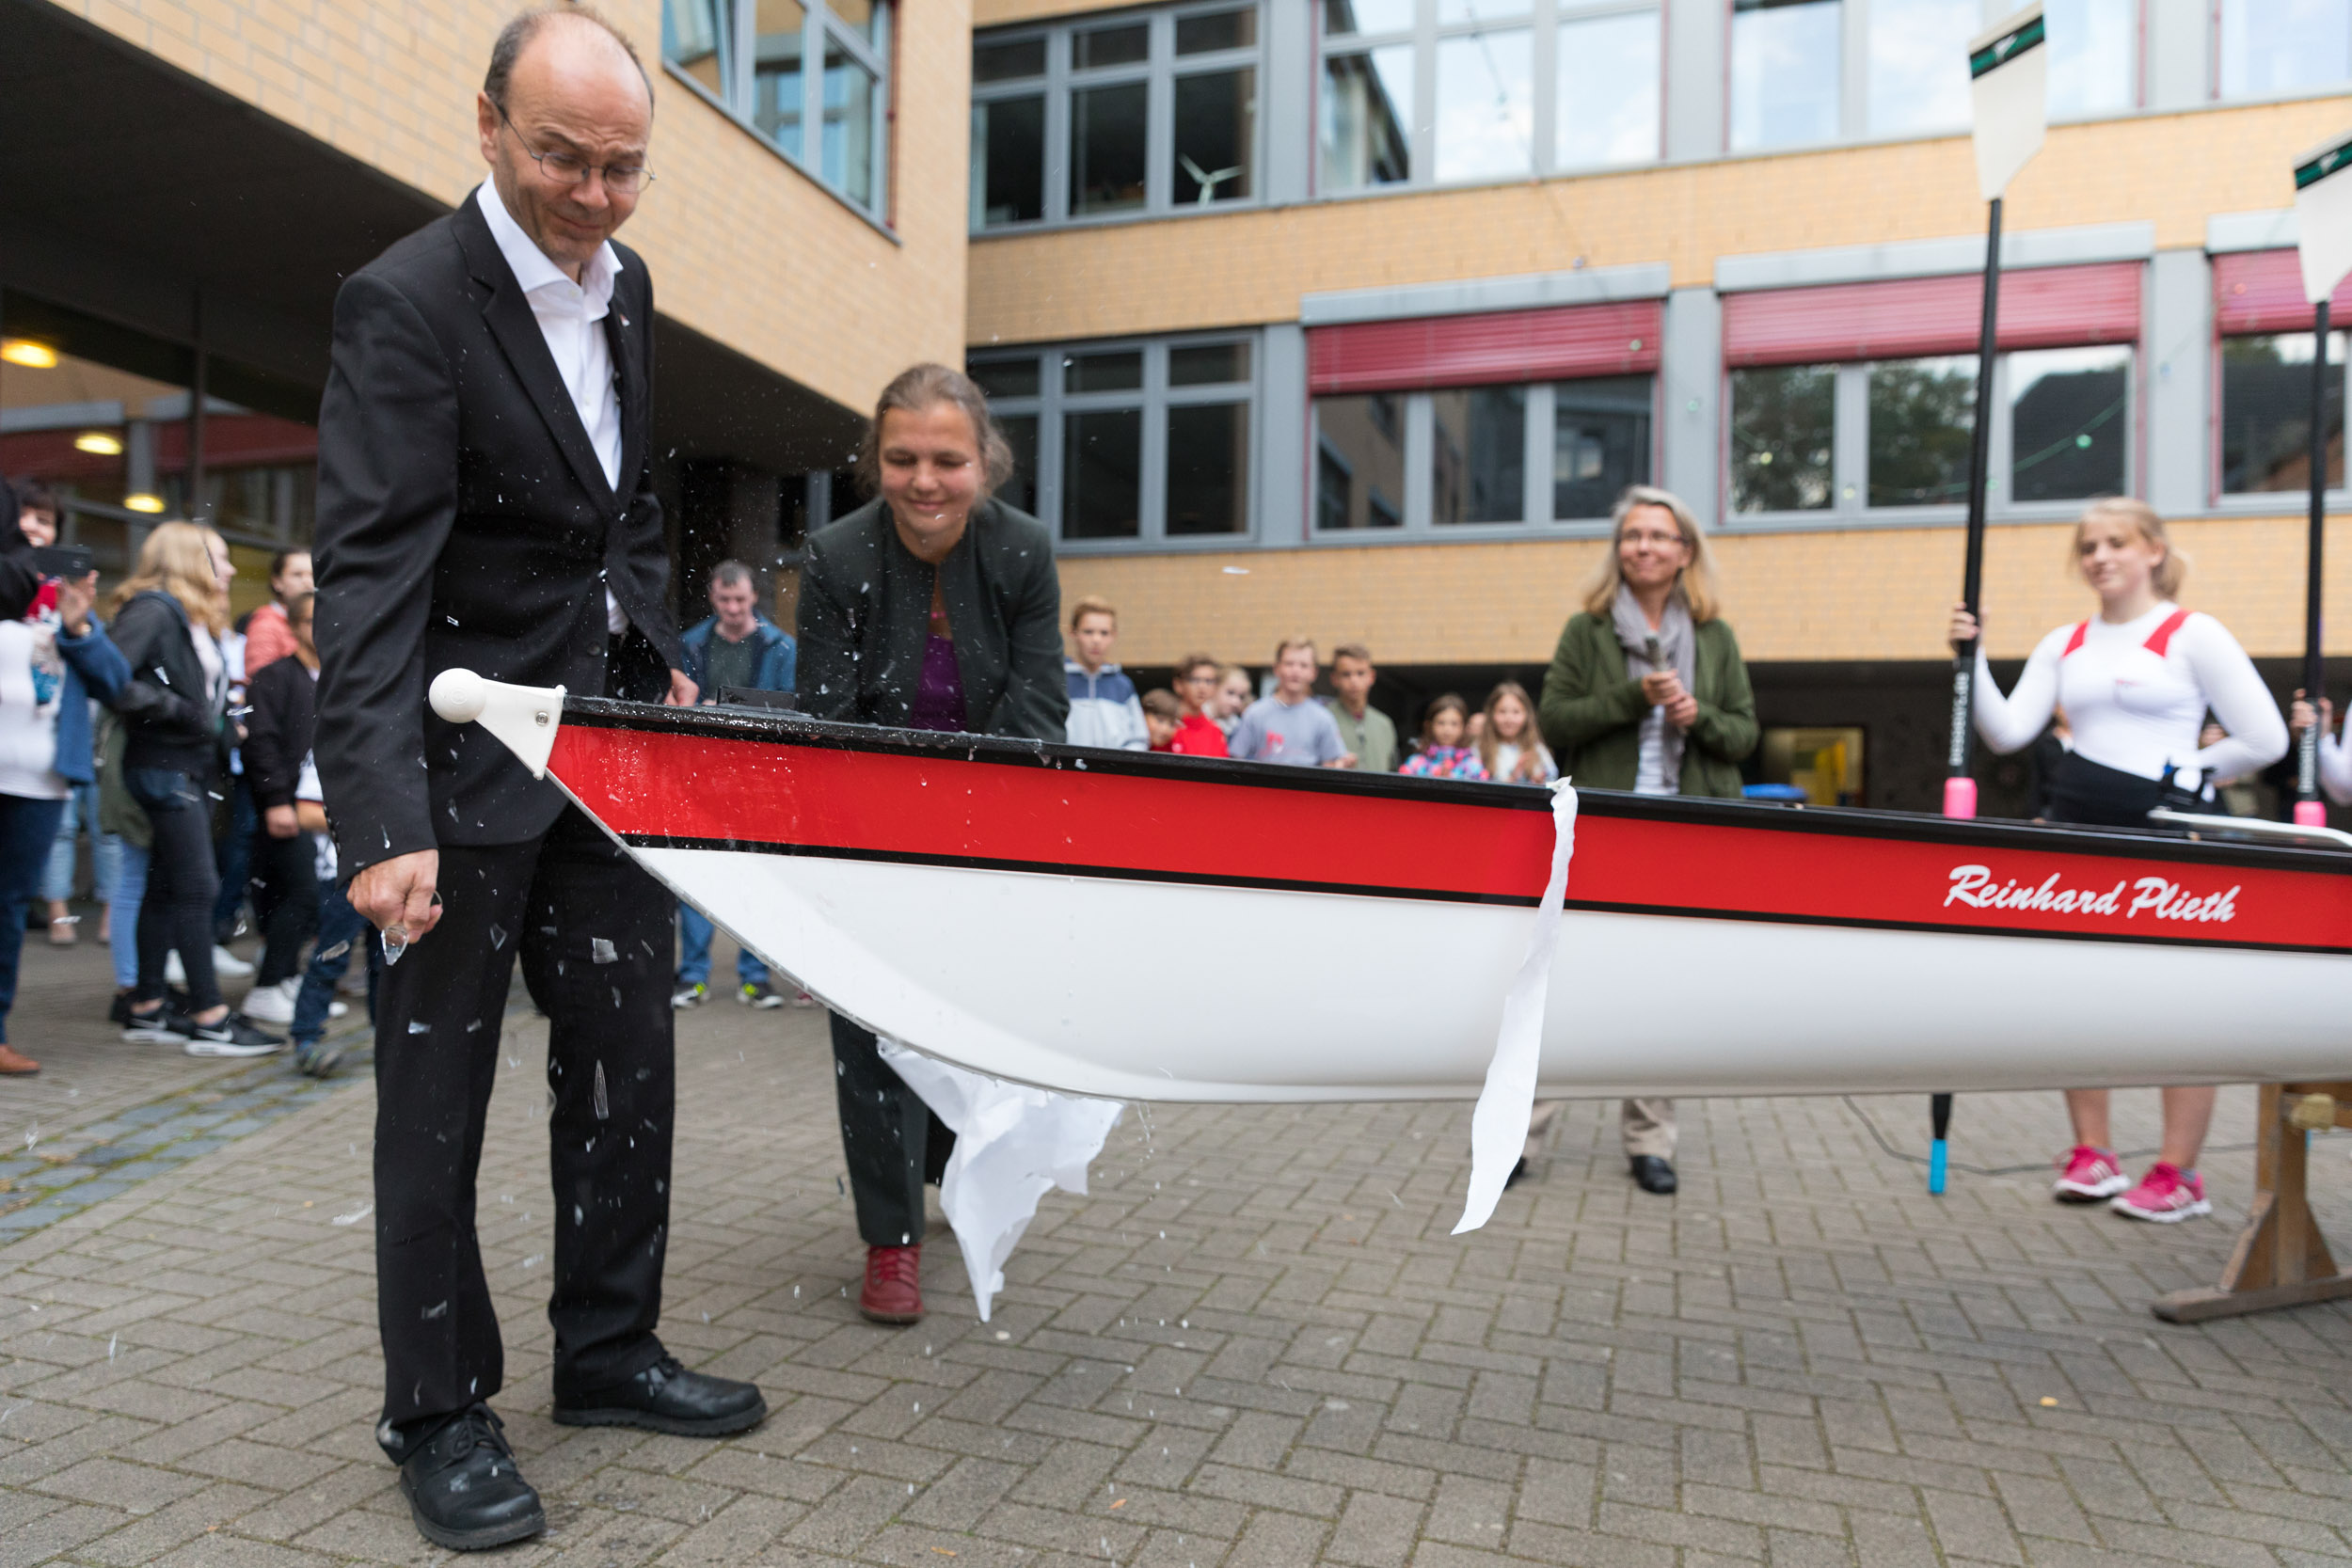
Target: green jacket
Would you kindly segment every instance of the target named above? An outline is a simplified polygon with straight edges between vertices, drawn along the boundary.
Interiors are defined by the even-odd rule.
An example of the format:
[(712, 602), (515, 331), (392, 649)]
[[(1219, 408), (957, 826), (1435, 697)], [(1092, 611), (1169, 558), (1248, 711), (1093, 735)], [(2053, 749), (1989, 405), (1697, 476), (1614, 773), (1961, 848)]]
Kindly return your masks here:
[[(1638, 679), (1629, 675), (1625, 654), (1609, 621), (1581, 611), (1566, 622), (1538, 699), (1538, 723), (1564, 773), (1585, 787), (1631, 790), (1637, 775), (1640, 723), (1649, 710)], [(1739, 764), (1754, 751), (1759, 738), (1753, 692), (1734, 634), (1727, 624), (1719, 618), (1695, 626), (1695, 687), (1699, 716), (1685, 736), (1679, 794), (1736, 799), (1742, 789)]]

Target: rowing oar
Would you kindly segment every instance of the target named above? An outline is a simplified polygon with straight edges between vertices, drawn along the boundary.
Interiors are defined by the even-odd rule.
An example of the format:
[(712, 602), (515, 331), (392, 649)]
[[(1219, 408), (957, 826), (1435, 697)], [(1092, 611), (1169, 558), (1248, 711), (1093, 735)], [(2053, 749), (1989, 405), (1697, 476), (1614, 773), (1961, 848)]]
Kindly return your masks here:
[[(1963, 601), (1971, 615), (1979, 616), (1987, 507), (2004, 193), (2008, 184), (2042, 147), (2046, 120), (2046, 55), (2042, 5), (2036, 3), (2004, 20), (1969, 43), (1974, 147), (1981, 194), (1989, 205), (1975, 404), (1968, 478)], [(1947, 817), (1972, 818), (1977, 815), (1977, 784), (1970, 772), (1973, 688), (1978, 643), (1974, 639), (1955, 652), (1944, 811)], [(1946, 1188), (1951, 1095), (1932, 1096), (1929, 1192), (1940, 1196)]]
[(2315, 718), (2299, 738), (2295, 821), (2301, 826), (2325, 826), (2327, 813), (2318, 786), (2319, 712), (2324, 690), (2322, 641), (2323, 565), (2328, 454), (2327, 413), (2331, 293), (2352, 266), (2352, 178), (2338, 178), (2352, 163), (2352, 132), (2336, 135), (2297, 159), (2294, 169), (2300, 269), (2307, 300), (2315, 308), (2314, 339), (2310, 385), (2308, 541), (2303, 690)]

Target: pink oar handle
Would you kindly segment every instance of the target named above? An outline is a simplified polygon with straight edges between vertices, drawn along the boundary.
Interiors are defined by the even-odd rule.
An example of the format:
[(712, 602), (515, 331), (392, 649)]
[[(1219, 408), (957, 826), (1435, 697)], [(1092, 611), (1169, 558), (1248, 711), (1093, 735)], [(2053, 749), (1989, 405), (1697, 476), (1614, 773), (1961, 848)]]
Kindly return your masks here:
[(1943, 807), (1943, 815), (1948, 818), (1973, 818), (1977, 816), (1978, 797), (1977, 782), (1972, 778), (1962, 776), (1953, 776), (1946, 779)]

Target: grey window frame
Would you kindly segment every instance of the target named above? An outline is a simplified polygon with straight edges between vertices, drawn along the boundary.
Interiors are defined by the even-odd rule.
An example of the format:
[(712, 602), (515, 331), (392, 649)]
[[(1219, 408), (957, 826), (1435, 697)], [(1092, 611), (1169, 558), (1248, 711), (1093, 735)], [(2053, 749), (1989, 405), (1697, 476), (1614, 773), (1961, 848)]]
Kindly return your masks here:
[[(1768, 157), (1826, 147), (1872, 142), (1896, 142), (1966, 136), (1970, 128), (1965, 121), (1945, 128), (1876, 134), (1869, 129), (1869, 0), (1841, 0), (1838, 134), (1827, 141), (1781, 143), (1762, 147), (1735, 149), (1732, 144), (1733, 0), (1723, 0), (1723, 151), (1733, 157)], [(2133, 0), (2136, 47), (2132, 52), (2130, 106), (2121, 110), (2103, 110), (2077, 117), (2054, 117), (2052, 124), (2089, 123), (2137, 113), (2147, 103), (2149, 67), (2147, 40), (2151, 23), (2149, 0)], [(1988, 26), (2017, 8), (2008, 0), (1980, 0), (1980, 22)], [(2211, 0), (2207, 23), (2216, 40), (2215, 97), (2218, 97), (2218, 34), (2220, 0)]]
[[(1875, 507), (1867, 504), (1868, 429), (1868, 374), (1874, 365), (1925, 358), (1973, 357), (1965, 354), (1893, 356), (1885, 360), (1802, 362), (1835, 371), (1831, 506), (1818, 510), (1741, 513), (1732, 509), (1732, 378), (1739, 371), (1726, 370), (1720, 399), (1718, 469), (1724, 531), (1778, 531), (1876, 525), (1926, 526), (1965, 522), (1965, 503)], [(1994, 368), (1992, 440), (1988, 463), (1987, 518), (2025, 522), (2070, 520), (2081, 512), (2082, 499), (2018, 503), (2010, 499), (2010, 465), (2014, 456), (2010, 372), (2013, 352), (2000, 352)], [(2124, 467), (2125, 495), (2137, 496), (2145, 489), (2143, 434), (2139, 426), (2148, 405), (2143, 345), (2135, 341), (2105, 344), (2058, 344), (2049, 347), (2116, 348), (2127, 351)]]
[[(833, 13), (826, 0), (800, 0), (804, 8), (802, 52), (803, 151), (795, 154), (759, 130), (754, 119), (756, 0), (716, 0), (725, 16), (725, 35), (718, 40), (721, 67), (727, 90), (722, 97), (663, 55), (667, 74), (730, 117), (764, 146), (870, 221), (887, 228), (890, 209), (889, 175), (893, 160), (892, 54), (898, 10), (898, 0), (876, 0), (876, 40), (870, 42)], [(822, 164), (824, 112), (824, 57), (829, 41), (839, 45), (876, 78), (869, 128), (874, 162), (872, 199), (863, 199), (824, 178)], [(666, 42), (666, 10), (675, 0), (664, 0)]]
[[(2207, 488), (2210, 509), (2217, 514), (2271, 516), (2279, 515), (2282, 505), (2300, 511), (2298, 499), (2308, 496), (2307, 488), (2286, 491), (2232, 491), (2224, 489), (2223, 449), (2225, 414), (2222, 355), (2227, 341), (2233, 337), (2266, 338), (2309, 333), (2310, 326), (2252, 333), (2216, 333), (2211, 351), (2209, 464)], [(2347, 483), (2325, 489), (2326, 504), (2331, 512), (2352, 503), (2352, 463), (2346, 463)], [(2346, 400), (2352, 400), (2352, 352), (2332, 364)], [(2352, 334), (2352, 324), (2331, 325), (2330, 335)]]
[[(1613, 172), (1653, 166), (1664, 160), (1667, 117), (1666, 81), (1671, 45), (1666, 0), (1531, 0), (1525, 16), (1448, 24), (1438, 22), (1438, 0), (1416, 0), (1416, 24), (1409, 30), (1331, 39), (1322, 33), (1322, 0), (1304, 0), (1315, 11), (1311, 87), (1320, 96), (1328, 61), (1405, 43), (1413, 49), (1413, 90), (1409, 132), (1411, 176), (1406, 181), (1328, 191), (1322, 188), (1319, 119), (1308, 126), (1310, 188), (1316, 199), (1354, 199), (1393, 192), (1470, 187), (1563, 175)], [(1557, 41), (1562, 23), (1645, 12), (1658, 17), (1660, 70), (1658, 147), (1652, 158), (1613, 164), (1559, 164), (1556, 158), (1558, 97)], [(1531, 29), (1531, 166), (1525, 172), (1439, 182), (1435, 177), (1438, 49), (1442, 40), (1482, 33)]]
[(2215, 103), (2253, 104), (2344, 95), (2352, 80), (2352, 74), (2314, 87), (2295, 87), (2284, 90), (2233, 94), (2225, 90), (2225, 48), (2224, 0), (2208, 0), (2205, 14), (2211, 43), (2209, 98)]
[[(1361, 546), (1391, 542), (1478, 541), (1606, 535), (1612, 527), (1608, 516), (1562, 518), (1552, 516), (1557, 384), (1564, 381), (1621, 379), (1614, 374), (1481, 384), (1521, 387), (1525, 393), (1523, 476), (1524, 517), (1515, 522), (1438, 524), (1435, 520), (1436, 395), (1476, 388), (1454, 386), (1398, 391), (1404, 433), (1402, 526), (1383, 529), (1323, 529), (1314, 501), (1314, 465), (1323, 450), (1318, 404), (1323, 398), (1359, 395), (1354, 393), (1311, 394), (1309, 408), (1307, 532), (1311, 543), (1334, 546)], [(1649, 483), (1656, 483), (1662, 466), (1662, 386), (1663, 369), (1623, 373), (1646, 376), (1650, 382)]]
[[(972, 237), (1034, 231), (1047, 227), (1089, 226), (1252, 209), (1266, 203), (1267, 18), (1263, 0), (1196, 0), (1192, 3), (1141, 10), (1090, 12), (1045, 24), (1020, 24), (977, 31), (971, 37), (974, 47), (1042, 39), (1046, 59), (1043, 75), (972, 86), (973, 107), (992, 101), (1044, 96), (1043, 214), (1037, 219), (991, 225), (981, 223), (977, 184), (966, 220)], [(1174, 149), (1174, 86), (1178, 77), (1213, 73), (1240, 67), (1254, 69), (1256, 103), (1248, 159), (1250, 196), (1209, 204), (1174, 200), (1168, 170)], [(1146, 198), (1142, 207), (1112, 213), (1073, 214), (1070, 208), (1072, 96), (1074, 90), (1137, 82), (1147, 83)], [(1151, 39), (1144, 62), (1082, 71), (1072, 69), (1073, 34), (1136, 21), (1149, 24)], [(1255, 42), (1248, 47), (1177, 56), (1175, 24), (1184, 18), (1241, 8), (1255, 10)]]
[[(1057, 554), (1073, 555), (1230, 549), (1255, 544), (1260, 536), (1259, 495), (1263, 443), (1259, 428), (1264, 354), (1262, 333), (1227, 331), (1166, 336), (1092, 340), (1005, 350), (992, 347), (968, 354), (969, 366), (1032, 360), (1038, 365), (1040, 392), (1034, 397), (992, 397), (991, 411), (1000, 416), (1035, 416), (1038, 425), (1036, 460), (1037, 515), (1054, 534)], [(1245, 404), (1246, 508), (1243, 530), (1230, 533), (1172, 535), (1167, 532), (1168, 410), (1173, 406), (1232, 404)], [(1089, 411), (1136, 409), (1143, 412), (1137, 535), (1130, 539), (1070, 539), (1063, 534), (1064, 414)], [(1136, 390), (1071, 393), (1065, 390), (1062, 365), (1066, 356), (1140, 352), (1143, 363), (1142, 388)], [(1169, 386), (1168, 357), (1172, 349), (1245, 344), (1249, 357), (1249, 374), (1243, 381), (1182, 388)]]

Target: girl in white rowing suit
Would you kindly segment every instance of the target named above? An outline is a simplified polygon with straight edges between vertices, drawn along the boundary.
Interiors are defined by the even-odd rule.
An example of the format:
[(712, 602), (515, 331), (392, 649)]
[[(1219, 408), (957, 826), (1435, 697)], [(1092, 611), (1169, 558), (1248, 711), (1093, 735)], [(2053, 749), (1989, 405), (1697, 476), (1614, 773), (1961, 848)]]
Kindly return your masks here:
[[(2242, 647), (2217, 621), (2171, 602), (2185, 570), (2155, 511), (2137, 499), (2112, 499), (2092, 502), (2076, 527), (2072, 560), (2101, 602), (2096, 617), (2053, 629), (2034, 649), (2013, 692), (2002, 696), (1979, 648), (1973, 712), (1977, 731), (1995, 752), (2011, 753), (2031, 744), (2063, 705), (2074, 744), (2049, 784), (2051, 821), (2143, 829), (2170, 768), (2184, 784), (2258, 771), (2283, 756), (2289, 737), (2277, 705)], [(2208, 1086), (2164, 1088), (2161, 1158), (2137, 1186), (2130, 1186), (2111, 1150), (2106, 1090), (2067, 1091), (2075, 1146), (2059, 1159), (2058, 1200), (2088, 1203), (2111, 1196), (2115, 1211), (2135, 1218), (2170, 1222), (2211, 1212), (2194, 1167), (2212, 1116), (2216, 1090)], [(1948, 632), (1955, 644), (1977, 639), (1975, 619), (1956, 606)], [(2228, 734), (2210, 748), (2198, 744), (2208, 707)]]

